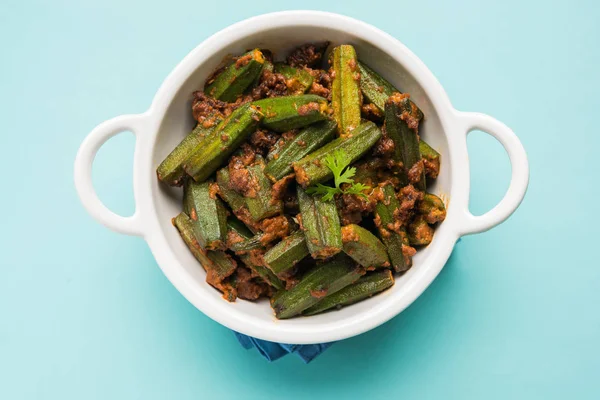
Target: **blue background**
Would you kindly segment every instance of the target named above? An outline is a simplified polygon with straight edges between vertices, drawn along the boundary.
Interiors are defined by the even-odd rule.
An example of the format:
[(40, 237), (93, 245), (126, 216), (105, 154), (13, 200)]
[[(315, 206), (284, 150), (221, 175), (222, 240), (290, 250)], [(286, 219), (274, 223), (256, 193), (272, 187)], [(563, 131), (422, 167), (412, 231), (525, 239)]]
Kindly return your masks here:
[[(411, 1), (347, 1), (335, 6), (321, 0), (286, 5), (285, 1), (224, 2), (180, 1), (74, 1), (40, 2), (4, 0), (0, 6), (0, 169), (3, 179), (0, 201), (0, 399), (75, 399), (242, 398), (373, 398), (600, 399), (600, 267), (596, 253), (598, 213), (594, 208), (600, 193), (596, 174), (600, 133), (598, 127), (600, 8), (591, 1)], [(119, 114), (144, 112), (167, 73), (195, 46), (216, 31), (248, 16), (296, 7), (324, 9), (363, 19), (397, 37), (416, 53), (438, 77), (458, 110), (488, 112), (513, 128), (527, 148), (531, 165), (531, 185), (523, 205), (508, 222), (487, 233), (463, 239), (440, 276), (408, 310), (382, 327), (340, 343), (307, 366), (292, 356), (270, 365), (256, 353), (243, 350), (230, 332), (198, 312), (167, 282), (142, 239), (116, 235), (93, 221), (81, 207), (73, 187), (73, 162), (79, 143), (96, 124)], [(500, 199), (508, 185), (510, 166), (500, 145), (481, 132), (468, 137), (472, 168), (471, 210), (484, 213)], [(131, 180), (133, 135), (123, 134), (111, 140), (99, 153), (94, 176), (96, 187), (109, 207), (126, 215), (133, 211)]]

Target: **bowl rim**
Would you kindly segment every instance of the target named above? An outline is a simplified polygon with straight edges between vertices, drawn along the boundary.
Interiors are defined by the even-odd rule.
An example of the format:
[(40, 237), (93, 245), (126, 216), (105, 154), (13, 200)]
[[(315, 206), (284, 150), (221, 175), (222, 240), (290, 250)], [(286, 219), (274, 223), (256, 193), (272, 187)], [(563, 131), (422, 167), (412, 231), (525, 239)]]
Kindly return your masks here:
[[(461, 235), (484, 231), (504, 221), (520, 204), (527, 186), (529, 173), (526, 155), (519, 141), (509, 128), (490, 117), (480, 114), (459, 112), (453, 108), (443, 88), (425, 64), (397, 39), (373, 26), (350, 17), (322, 11), (284, 11), (255, 16), (236, 23), (210, 36), (189, 53), (169, 74), (157, 92), (149, 109), (144, 114), (117, 117), (98, 126), (84, 141), (77, 156), (75, 166), (75, 182), (78, 193), (87, 210), (100, 222), (117, 231), (144, 237), (162, 271), (181, 294), (198, 309), (215, 321), (235, 331), (268, 341), (301, 344), (329, 342), (348, 338), (371, 330), (397, 315), (416, 300), (437, 276), (447, 261), (456, 242)], [(157, 185), (152, 160), (161, 124), (171, 103), (183, 84), (206, 58), (250, 34), (277, 28), (291, 28), (295, 26), (325, 27), (355, 35), (379, 48), (404, 68), (424, 90), (437, 114), (447, 140), (450, 163), (444, 167), (450, 169), (452, 180), (448, 194), (451, 200), (446, 219), (436, 231), (436, 240), (431, 245), (425, 266), (408, 271), (409, 276), (395, 302), (380, 302), (366, 312), (340, 322), (305, 325), (290, 325), (280, 320), (269, 325), (237, 309), (221, 299), (209, 296), (197, 287), (187, 271), (174, 262), (175, 257), (161, 226), (152, 193)], [(474, 129), (481, 129), (495, 136), (508, 152), (513, 171), (508, 192), (498, 205), (482, 216), (473, 216), (468, 210), (469, 186), (469, 165), (465, 134)], [(97, 151), (107, 139), (123, 130), (133, 131), (136, 137), (134, 160), (134, 192), (136, 211), (132, 217), (121, 217), (109, 211), (98, 199), (91, 184), (91, 164)]]

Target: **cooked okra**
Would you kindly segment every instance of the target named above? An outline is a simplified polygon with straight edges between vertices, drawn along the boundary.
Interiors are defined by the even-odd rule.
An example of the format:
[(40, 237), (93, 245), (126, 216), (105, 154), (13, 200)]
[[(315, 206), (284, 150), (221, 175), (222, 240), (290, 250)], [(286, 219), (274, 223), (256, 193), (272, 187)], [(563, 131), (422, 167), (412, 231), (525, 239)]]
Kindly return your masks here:
[[(244, 251), (240, 254), (237, 254), (242, 262), (249, 268), (258, 275), (268, 284), (279, 290), (285, 287), (284, 283), (269, 269), (260, 263), (260, 253), (256, 254), (252, 254)], [(230, 217), (227, 221), (228, 233), (228, 244), (231, 243), (229, 249), (235, 252), (233, 246), (240, 240), (248, 241), (253, 238), (252, 234), (244, 224), (234, 217)]]
[(407, 231), (407, 235), (411, 246), (422, 246), (430, 244), (433, 239), (433, 228), (428, 224), (423, 215), (418, 215), (408, 226)]
[(350, 224), (342, 227), (342, 231), (343, 251), (361, 265), (367, 269), (390, 266), (389, 258), (385, 247), (381, 241), (365, 228), (355, 224)]
[(273, 60), (268, 49), (254, 49), (236, 58), (211, 76), (202, 90), (193, 92), (192, 114), (198, 125), (157, 167), (157, 177), (164, 184), (184, 187), (183, 211), (172, 220), (185, 244), (206, 271), (207, 282), (222, 293), (227, 300), (269, 298), (276, 317), (281, 319), (314, 314), (352, 304), (390, 288), (394, 283), (393, 273), (401, 273), (409, 269), (417, 247), (426, 246), (432, 241), (436, 227), (446, 216), (445, 204), (438, 196), (426, 192), (426, 184), (438, 176), (441, 166), (439, 153), (422, 140), (419, 130), (423, 114), (413, 101), (366, 65), (352, 45), (342, 44), (333, 48), (328, 61), (323, 58), (327, 44), (305, 44), (284, 59)]
[[(374, 105), (380, 113), (383, 113), (385, 108), (385, 103), (390, 96), (395, 93), (403, 94), (389, 82), (362, 62), (358, 62), (358, 66), (360, 74), (360, 88), (365, 100)], [(419, 120), (423, 118), (423, 113), (419, 108), (414, 105)], [(412, 104), (412, 99), (408, 101)]]
[(333, 308), (340, 309), (344, 306), (350, 305), (370, 297), (391, 287), (394, 283), (394, 279), (390, 270), (382, 270), (361, 277), (354, 283), (325, 298), (303, 312), (303, 315), (314, 315), (329, 310)]
[(229, 172), (227, 166), (218, 171), (216, 175), (218, 185), (219, 189), (218, 193), (229, 206), (235, 214), (242, 208), (246, 206), (245, 198), (230, 187), (230, 177)]
[(424, 167), (426, 176), (432, 179), (436, 179), (438, 177), (440, 168), (440, 154), (428, 144), (424, 140), (420, 140), (419, 145), (419, 149), (424, 163)]
[(214, 77), (212, 81), (207, 82), (205, 89), (206, 94), (218, 100), (229, 102), (234, 102), (252, 84), (262, 71), (265, 58), (260, 50), (254, 49), (235, 60), (221, 72)]
[(365, 272), (363, 268), (359, 266), (350, 258), (344, 254), (340, 254), (332, 259), (317, 266), (304, 276), (298, 284), (294, 287), (277, 295), (272, 302), (272, 306), (275, 311), (276, 317), (280, 319), (284, 319), (292, 317), (298, 314), (317, 303), (322, 299), (353, 283), (361, 277)]
[(319, 121), (327, 119), (329, 114), (330, 109), (326, 99), (316, 95), (307, 94), (309, 95), (303, 95), (279, 97), (269, 98), (253, 102), (252, 105), (265, 114), (261, 124), (267, 128), (277, 132), (283, 132), (307, 126)]
[(265, 59), (261, 70), (259, 74), (255, 77), (254, 81), (251, 86), (254, 87), (258, 86), (261, 82), (262, 74), (271, 72), (271, 74), (274, 70), (274, 66), (273, 64), (270, 60), (266, 59)]
[(199, 147), (203, 141), (205, 136), (214, 130), (214, 125), (206, 129), (202, 124), (198, 124), (194, 130), (184, 138), (182, 142), (167, 156), (157, 169), (157, 176), (160, 181), (172, 186), (181, 186), (186, 175), (184, 169), (184, 164)]
[(334, 172), (326, 165), (325, 160), (327, 156), (332, 155), (336, 152), (344, 153), (351, 163), (362, 157), (381, 137), (381, 129), (376, 124), (370, 121), (365, 121), (351, 132), (353, 133), (347, 137), (340, 137), (330, 142), (318, 150), (310, 154), (298, 161), (293, 163), (293, 167), (296, 174), (296, 180), (303, 188), (329, 180), (334, 176)]
[(387, 136), (394, 142), (394, 150), (393, 159), (402, 164), (402, 172), (406, 182), (413, 184), (420, 190), (425, 190), (425, 174), (424, 167), (419, 148), (419, 141), (418, 128), (420, 120), (417, 110), (405, 95), (397, 94), (389, 97), (385, 104), (385, 128)]
[(279, 276), (287, 276), (297, 263), (309, 255), (305, 234), (300, 230), (287, 237), (266, 252), (264, 256), (265, 265), (274, 273)]
[(227, 204), (235, 216), (242, 221), (254, 233), (260, 232), (259, 231), (257, 223), (253, 221), (247, 208), (245, 198), (231, 187), (230, 175), (227, 167), (221, 169), (216, 173), (216, 177), (218, 188), (218, 194)]
[(223, 292), (223, 297), (229, 301), (235, 300), (234, 290), (226, 279), (231, 276), (237, 268), (237, 264), (230, 255), (222, 251), (208, 251), (202, 248), (195, 232), (192, 219), (182, 211), (177, 217), (173, 218), (172, 222), (179, 232), (182, 238), (194, 256), (200, 263), (207, 273), (206, 281), (214, 287)]
[(362, 98), (360, 86), (360, 81), (361, 77), (358, 68), (358, 62), (356, 52), (353, 46), (349, 45), (342, 45), (334, 48), (331, 54), (331, 62), (334, 74), (332, 85), (332, 104), (334, 112), (334, 116), (337, 123), (340, 136), (347, 136), (361, 123), (361, 114)]
[(247, 252), (253, 250), (260, 249), (264, 247), (261, 239), (264, 235), (261, 231), (253, 236), (246, 238), (242, 241), (233, 243), (229, 245), (229, 249), (234, 252)]
[(306, 239), (306, 244), (312, 257), (316, 259), (326, 259), (338, 253), (342, 250), (342, 239), (340, 223), (337, 208), (334, 201), (327, 201), (318, 195), (308, 195), (299, 185), (297, 191), (301, 220), (301, 228), (304, 232)]
[(314, 80), (313, 76), (306, 70), (290, 66), (284, 63), (278, 63), (274, 65), (274, 72), (282, 74), (286, 79), (286, 84), (290, 94), (303, 94), (311, 88)]
[(412, 264), (412, 249), (409, 244), (405, 226), (397, 219), (397, 215), (400, 210), (400, 204), (396, 196), (396, 192), (392, 184), (385, 184), (380, 189), (382, 192), (382, 200), (378, 201), (375, 210), (375, 219), (379, 235), (388, 252), (392, 267), (397, 272), (402, 272), (408, 270)]
[(232, 153), (240, 146), (255, 129), (263, 117), (263, 114), (255, 107), (251, 105), (244, 105), (237, 109), (202, 140), (199, 147), (190, 157), (184, 165), (185, 172), (198, 182), (202, 182), (212, 175), (227, 158)]
[(184, 195), (183, 208), (185, 213), (190, 217), (201, 246), (205, 249), (211, 250), (225, 248), (224, 242), (227, 232), (227, 218), (228, 212), (223, 203), (216, 195), (214, 182), (209, 181), (199, 184), (188, 179), (184, 188)]
[(417, 204), (417, 212), (423, 215), (425, 220), (430, 224), (434, 224), (440, 222), (444, 220), (446, 216), (446, 208), (444, 202), (437, 196), (429, 193), (425, 193), (422, 200)]
[(326, 120), (306, 127), (290, 140), (280, 139), (282, 144), (272, 150), (266, 158), (270, 159), (265, 169), (265, 174), (275, 181), (279, 180), (293, 171), (292, 164), (320, 148), (335, 137), (336, 123), (331, 120)]
[(267, 217), (282, 213), (283, 204), (281, 200), (273, 198), (272, 186), (270, 181), (264, 172), (264, 166), (261, 162), (247, 168), (249, 181), (253, 187), (252, 193), (247, 193), (245, 198), (248, 209), (254, 221), (259, 221)]

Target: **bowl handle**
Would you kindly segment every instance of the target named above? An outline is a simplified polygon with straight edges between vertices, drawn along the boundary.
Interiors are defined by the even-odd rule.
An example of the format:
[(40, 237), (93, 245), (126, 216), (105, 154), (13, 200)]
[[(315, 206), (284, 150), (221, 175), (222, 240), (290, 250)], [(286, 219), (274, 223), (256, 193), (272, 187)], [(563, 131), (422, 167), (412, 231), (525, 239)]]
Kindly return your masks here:
[(480, 113), (458, 112), (459, 119), (463, 124), (465, 136), (472, 130), (481, 130), (491, 135), (501, 143), (508, 154), (511, 163), (512, 173), (509, 187), (504, 197), (496, 206), (486, 213), (480, 216), (475, 216), (466, 208), (463, 212), (462, 221), (459, 227), (459, 235), (464, 235), (482, 232), (488, 230), (504, 221), (517, 209), (524, 197), (528, 186), (529, 178), (529, 166), (525, 149), (513, 131), (503, 123), (490, 116)]
[[(144, 125), (145, 115), (123, 115), (104, 122), (91, 131), (82, 143), (76, 156), (74, 170), (74, 179), (77, 192), (85, 208), (96, 220), (114, 231), (130, 235), (142, 236), (143, 232), (142, 226), (143, 222), (140, 213), (136, 191), (136, 177), (135, 170), (140, 152), (140, 133)], [(132, 131), (136, 137), (136, 145), (134, 153), (134, 193), (136, 207), (133, 216), (124, 217), (109, 210), (100, 200), (93, 186), (92, 179), (92, 165), (98, 151), (107, 140), (124, 131)]]

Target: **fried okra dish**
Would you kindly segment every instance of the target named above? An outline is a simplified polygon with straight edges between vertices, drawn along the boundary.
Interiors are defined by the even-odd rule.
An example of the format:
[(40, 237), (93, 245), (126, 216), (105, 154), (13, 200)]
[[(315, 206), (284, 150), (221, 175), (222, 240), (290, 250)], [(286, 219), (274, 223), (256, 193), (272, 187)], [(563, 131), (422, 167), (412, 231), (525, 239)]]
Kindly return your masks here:
[(386, 290), (394, 284), (394, 277), (407, 271), (418, 248), (428, 245), (433, 239), (435, 227), (445, 219), (445, 202), (427, 190), (427, 184), (436, 179), (440, 171), (440, 154), (419, 137), (419, 126), (425, 116), (407, 93), (403, 93), (368, 66), (369, 60), (360, 59), (352, 45), (331, 46), (327, 43), (302, 45), (290, 53), (284, 61), (276, 61), (269, 50), (256, 48), (230, 60), (206, 79), (204, 88), (192, 93), (191, 112), (197, 125), (157, 168), (157, 177), (163, 184), (183, 187), (182, 212), (171, 220), (192, 254), (206, 271), (206, 281), (221, 292), (226, 301), (268, 299), (278, 319), (312, 315), (347, 306)]

